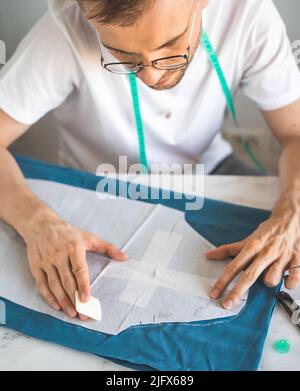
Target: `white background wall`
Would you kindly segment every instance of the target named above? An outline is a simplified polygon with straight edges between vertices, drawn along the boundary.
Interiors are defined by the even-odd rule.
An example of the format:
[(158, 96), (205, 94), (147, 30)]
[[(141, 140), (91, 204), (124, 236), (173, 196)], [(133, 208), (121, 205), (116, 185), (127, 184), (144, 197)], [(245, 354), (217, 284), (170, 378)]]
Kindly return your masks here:
[[(7, 49), (7, 59), (13, 54), (19, 42), (30, 29), (33, 25), (47, 10), (47, 0), (0, 0), (0, 39), (6, 43)], [(47, 116), (47, 117), (31, 128), (31, 130), (16, 143), (13, 147), (15, 151), (21, 154), (35, 157), (42, 160), (46, 160), (55, 162), (56, 158), (57, 144), (57, 138), (51, 130), (51, 122)]]
[[(6, 41), (8, 58), (13, 53), (18, 43), (35, 22), (47, 9), (47, 0), (0, 0), (0, 40)], [(34, 128), (17, 143), (16, 147), (19, 152), (26, 154), (30, 154), (39, 158), (50, 160), (55, 159), (56, 141), (51, 132), (49, 120), (48, 122), (47, 118), (40, 123), (34, 126)], [(300, 40), (300, 0), (274, 0), (282, 15), (286, 23), (291, 40)], [(263, 129), (267, 129), (258, 110), (256, 109), (255, 105), (239, 94), (237, 102), (237, 108), (242, 126), (246, 128)], [(231, 126), (229, 121), (225, 126)]]
[[(291, 41), (300, 40), (300, 0), (273, 0), (280, 12), (286, 24)], [(243, 127), (254, 128), (267, 128), (259, 112), (256, 108), (254, 104), (250, 102), (240, 94), (237, 101), (239, 117), (241, 118), (241, 122)]]

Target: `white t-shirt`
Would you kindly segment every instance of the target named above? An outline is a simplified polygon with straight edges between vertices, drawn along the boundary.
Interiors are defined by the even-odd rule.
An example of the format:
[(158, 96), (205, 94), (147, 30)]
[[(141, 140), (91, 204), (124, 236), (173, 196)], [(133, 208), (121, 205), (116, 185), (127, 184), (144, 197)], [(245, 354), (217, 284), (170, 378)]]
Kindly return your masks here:
[[(117, 168), (120, 155), (128, 157), (128, 164), (139, 163), (139, 147), (128, 76), (111, 74), (101, 67), (96, 33), (74, 0), (49, 0), (49, 12), (40, 20), (23, 40), (14, 55), (0, 73), (0, 108), (21, 123), (33, 124), (54, 108), (55, 122), (60, 135), (59, 163), (94, 172), (100, 163), (111, 163)], [(272, 110), (285, 106), (300, 98), (300, 75), (283, 22), (271, 0), (210, 0), (208, 7), (204, 10), (204, 26), (217, 53), (233, 95), (240, 86), (249, 98), (255, 101), (261, 110)], [(201, 44), (192, 62), (180, 84), (171, 90), (155, 91), (138, 80), (148, 159), (150, 163), (204, 163), (207, 174), (223, 159), (231, 153), (231, 147), (220, 135), (226, 107), (226, 102), (217, 77)]]

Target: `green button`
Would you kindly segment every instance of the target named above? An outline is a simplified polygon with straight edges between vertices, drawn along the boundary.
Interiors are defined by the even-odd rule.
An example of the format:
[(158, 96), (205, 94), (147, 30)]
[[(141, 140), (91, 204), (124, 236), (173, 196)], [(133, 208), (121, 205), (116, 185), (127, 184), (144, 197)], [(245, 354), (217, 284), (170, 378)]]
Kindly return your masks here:
[(280, 353), (284, 354), (289, 352), (290, 350), (290, 342), (288, 340), (284, 339), (280, 339), (280, 340), (275, 341), (273, 345), (274, 350), (278, 353)]

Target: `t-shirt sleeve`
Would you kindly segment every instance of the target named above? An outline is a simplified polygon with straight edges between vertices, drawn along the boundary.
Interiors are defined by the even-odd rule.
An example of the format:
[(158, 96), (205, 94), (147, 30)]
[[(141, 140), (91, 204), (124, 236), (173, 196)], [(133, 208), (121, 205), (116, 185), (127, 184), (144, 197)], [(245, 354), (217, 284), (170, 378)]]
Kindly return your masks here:
[(300, 72), (293, 54), (292, 47), (283, 21), (277, 9), (271, 0), (261, 0), (260, 5), (255, 7), (249, 14), (249, 22), (244, 28), (246, 38), (244, 47), (240, 51), (243, 72), (240, 87), (247, 97), (256, 102), (260, 109), (264, 111), (269, 111), (281, 108), (295, 101), (300, 98)]
[(62, 104), (80, 82), (80, 69), (71, 46), (48, 12), (33, 28), (22, 41), (18, 47), (15, 53), (4, 67), (0, 70), (0, 108), (17, 121), (26, 124), (31, 125), (39, 120), (47, 113)]

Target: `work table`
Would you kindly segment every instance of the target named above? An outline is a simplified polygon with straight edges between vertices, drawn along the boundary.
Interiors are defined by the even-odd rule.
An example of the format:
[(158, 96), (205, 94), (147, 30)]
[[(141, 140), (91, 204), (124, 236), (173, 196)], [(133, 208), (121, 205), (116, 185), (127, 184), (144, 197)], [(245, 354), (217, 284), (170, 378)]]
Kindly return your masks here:
[[(8, 329), (0, 327), (0, 370), (72, 370), (76, 371), (85, 370), (99, 371), (106, 370), (129, 370), (129, 369), (113, 363), (106, 359), (88, 354), (79, 352), (57, 345), (34, 339)], [(271, 209), (279, 195), (279, 180), (275, 177), (262, 177), (210, 176), (205, 178), (205, 193), (206, 197), (252, 207)], [(292, 324), (286, 313), (277, 304), (272, 320), (268, 336), (266, 341), (262, 360), (260, 366), (260, 370), (300, 370), (300, 330)], [(274, 351), (272, 346), (275, 341), (282, 338), (288, 339), (291, 345), (291, 351), (286, 354), (281, 354)], [(291, 294), (300, 301), (300, 288)]]

